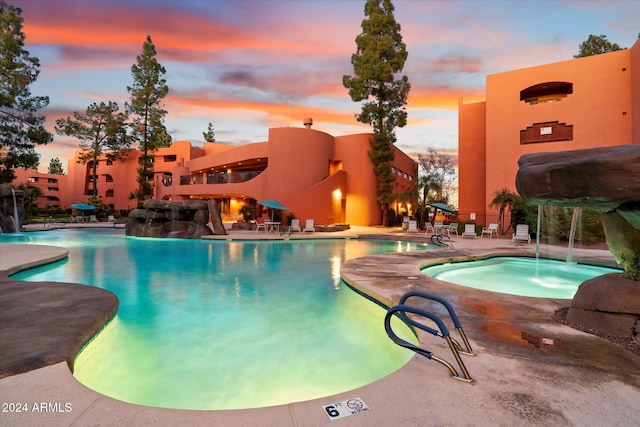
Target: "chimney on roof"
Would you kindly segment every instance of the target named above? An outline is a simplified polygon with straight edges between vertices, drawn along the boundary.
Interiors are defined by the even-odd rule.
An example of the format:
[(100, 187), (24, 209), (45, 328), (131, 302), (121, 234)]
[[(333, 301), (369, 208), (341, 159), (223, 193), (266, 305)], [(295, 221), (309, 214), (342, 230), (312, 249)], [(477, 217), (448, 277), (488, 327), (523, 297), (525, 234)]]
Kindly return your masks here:
[(303, 121), (303, 125), (306, 127), (304, 128), (310, 129), (313, 124), (313, 119), (311, 118), (304, 118)]

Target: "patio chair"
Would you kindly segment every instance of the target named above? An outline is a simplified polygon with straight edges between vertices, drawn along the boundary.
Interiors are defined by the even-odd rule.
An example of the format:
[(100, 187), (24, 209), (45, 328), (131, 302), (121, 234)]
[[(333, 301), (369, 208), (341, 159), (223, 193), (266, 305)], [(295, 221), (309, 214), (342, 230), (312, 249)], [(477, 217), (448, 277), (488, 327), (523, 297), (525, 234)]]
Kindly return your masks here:
[(256, 232), (259, 232), (261, 228), (265, 233), (267, 231), (265, 222), (264, 218), (260, 218), (262, 217), (256, 219)]
[(427, 222), (425, 224), (425, 234), (434, 234), (435, 230), (433, 225), (431, 223)]
[(292, 219), (291, 221), (290, 228), (290, 232), (296, 232), (294, 231), (300, 232), (302, 231), (300, 226), (300, 222), (299, 219)]
[(449, 226), (449, 235), (454, 234), (457, 236), (459, 236), (458, 229), (458, 223), (450, 223)]
[(417, 233), (418, 231), (417, 225), (417, 221), (415, 220), (412, 220), (408, 221), (407, 233)]
[(465, 224), (465, 228), (463, 234), (462, 233), (462, 238), (468, 237), (472, 237), (475, 239), (477, 236), (475, 229), (475, 224)]
[(513, 236), (512, 239), (512, 243), (521, 243), (527, 242), (525, 243), (530, 243), (531, 239), (529, 232), (529, 226), (526, 224), (518, 224), (516, 227), (516, 231)]
[(90, 215), (89, 218), (89, 222), (99, 222), (96, 216), (97, 215)]
[(114, 215), (108, 215), (108, 222), (114, 222), (116, 221)]
[(497, 239), (498, 237), (498, 232), (497, 234), (498, 228), (498, 224), (496, 223), (492, 223), (487, 227), (483, 227), (481, 231), (481, 238), (485, 235), (489, 235), (490, 240), (491, 239), (493, 234), (496, 234)]
[(314, 220), (312, 219), (308, 219), (307, 218), (305, 227), (303, 231), (308, 232), (315, 232)]

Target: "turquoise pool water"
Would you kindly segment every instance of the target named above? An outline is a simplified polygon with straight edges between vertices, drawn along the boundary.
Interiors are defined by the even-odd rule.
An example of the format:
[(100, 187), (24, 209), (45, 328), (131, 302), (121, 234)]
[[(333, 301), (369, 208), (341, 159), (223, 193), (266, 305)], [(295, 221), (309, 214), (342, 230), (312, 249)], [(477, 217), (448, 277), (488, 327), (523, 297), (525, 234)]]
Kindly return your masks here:
[(433, 266), (422, 269), (423, 273), (443, 281), (479, 289), (522, 296), (555, 298), (572, 299), (581, 283), (586, 280), (608, 273), (620, 273), (621, 270), (540, 258), (514, 257), (497, 257), (489, 259), (467, 262), (452, 263)]
[[(118, 315), (77, 357), (74, 375), (80, 382), (101, 393), (124, 401), (152, 406), (189, 409), (233, 409), (268, 406), (312, 399), (347, 391), (377, 380), (402, 367), (414, 354), (397, 346), (388, 339), (383, 327), (384, 310), (347, 287), (340, 279), (339, 268), (345, 260), (369, 254), (424, 249), (422, 244), (405, 242), (356, 240), (223, 241), (167, 239), (138, 239), (99, 229), (47, 231), (0, 238), (0, 242), (16, 242), (64, 246), (70, 249), (69, 259), (54, 264), (14, 275), (15, 279), (37, 281), (45, 280), (79, 282), (111, 290), (121, 299)], [(414, 340), (411, 332), (405, 328), (405, 339)]]

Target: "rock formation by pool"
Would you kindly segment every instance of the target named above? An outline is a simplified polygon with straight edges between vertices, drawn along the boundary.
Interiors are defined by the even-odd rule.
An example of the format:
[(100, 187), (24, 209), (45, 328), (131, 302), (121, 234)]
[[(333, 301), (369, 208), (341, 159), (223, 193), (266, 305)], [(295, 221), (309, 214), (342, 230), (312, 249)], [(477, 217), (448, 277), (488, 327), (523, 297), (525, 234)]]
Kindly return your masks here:
[(21, 231), (21, 226), (24, 222), (25, 217), (24, 202), (24, 191), (20, 190), (14, 190), (12, 186), (4, 184), (0, 184), (0, 232), (9, 233), (13, 233)]
[[(616, 278), (602, 276), (582, 284), (566, 317), (569, 322), (614, 335), (635, 335), (640, 333), (640, 143), (620, 146), (605, 147), (550, 153), (536, 153), (522, 156), (519, 161), (519, 170), (516, 177), (516, 186), (519, 194), (532, 203), (568, 207), (589, 208), (603, 213), (602, 221), (608, 247), (625, 272)], [(608, 298), (603, 298), (603, 289), (607, 290)]]
[[(125, 228), (126, 235), (141, 237), (152, 237), (161, 238), (165, 237), (182, 238), (200, 238), (207, 235), (218, 234), (226, 234), (214, 200), (183, 200), (179, 201), (161, 200), (146, 200), (143, 205), (143, 209), (134, 209), (129, 214), (129, 219)], [(211, 216), (212, 228), (207, 225)]]

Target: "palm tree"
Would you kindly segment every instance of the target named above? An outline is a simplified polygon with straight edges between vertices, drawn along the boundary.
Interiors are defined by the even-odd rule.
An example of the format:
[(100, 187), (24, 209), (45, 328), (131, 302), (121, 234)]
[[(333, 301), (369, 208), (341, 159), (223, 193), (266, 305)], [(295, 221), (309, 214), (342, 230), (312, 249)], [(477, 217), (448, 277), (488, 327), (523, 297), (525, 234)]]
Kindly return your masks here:
[(511, 211), (515, 205), (519, 202), (521, 198), (516, 194), (504, 187), (494, 193), (494, 197), (489, 205), (492, 208), (499, 207), (499, 230), (503, 233), (505, 232), (504, 227), (504, 215), (507, 208)]

